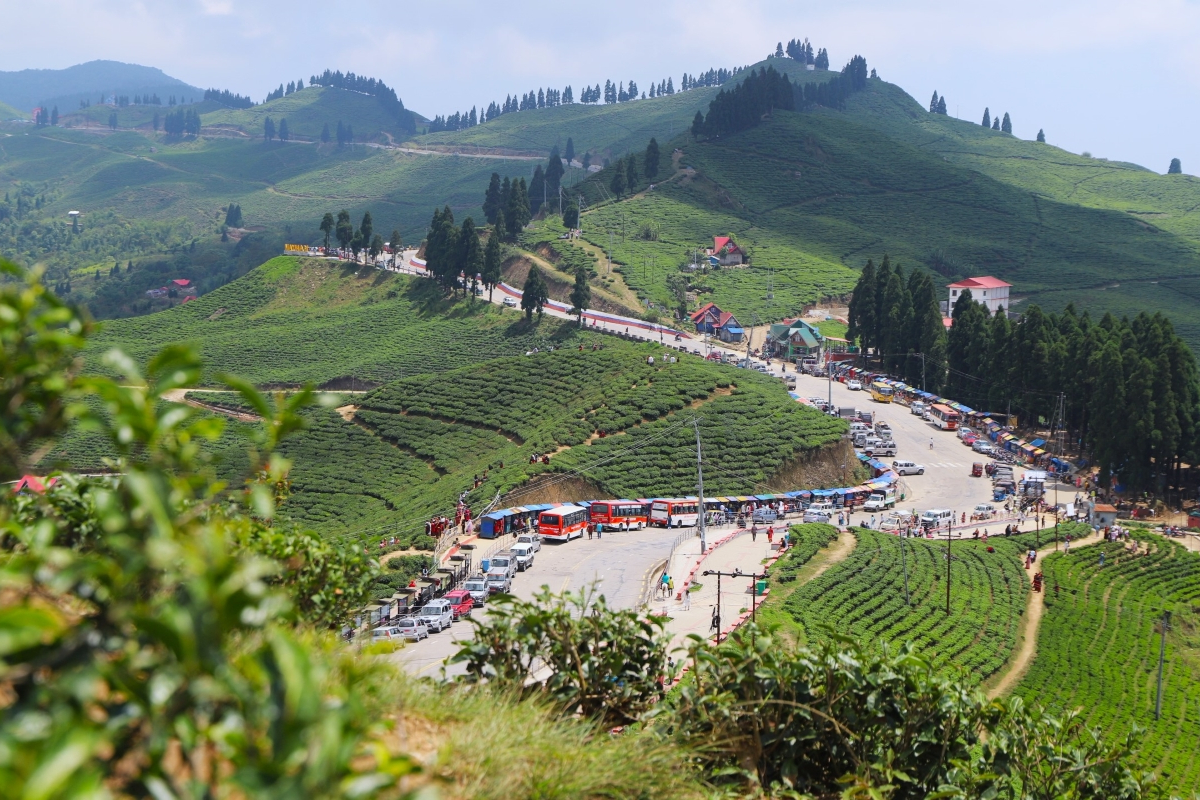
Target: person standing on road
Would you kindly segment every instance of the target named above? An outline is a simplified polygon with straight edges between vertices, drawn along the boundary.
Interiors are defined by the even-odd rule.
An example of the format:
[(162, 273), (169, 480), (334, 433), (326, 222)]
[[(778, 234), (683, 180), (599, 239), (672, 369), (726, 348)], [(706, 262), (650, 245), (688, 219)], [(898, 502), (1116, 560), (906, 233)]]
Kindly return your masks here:
[(603, 523), (597, 523), (596, 528), (596, 536), (597, 540), (602, 539)]
[(929, 441), (929, 449), (932, 450), (934, 449), (934, 441), (932, 437), (931, 437)]
[(751, 530), (752, 539), (752, 543), (756, 542), (757, 531), (757, 527), (755, 525)]
[(769, 545), (773, 544), (773, 540), (774, 532), (773, 527), (768, 527), (767, 532), (767, 539)]

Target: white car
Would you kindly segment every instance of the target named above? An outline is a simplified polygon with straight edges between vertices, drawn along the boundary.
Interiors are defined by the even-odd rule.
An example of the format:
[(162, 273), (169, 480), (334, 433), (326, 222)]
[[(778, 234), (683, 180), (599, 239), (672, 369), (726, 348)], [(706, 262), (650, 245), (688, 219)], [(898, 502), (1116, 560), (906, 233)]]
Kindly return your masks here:
[(862, 385), (860, 381), (856, 380), (849, 380), (846, 384), (847, 389), (853, 391), (858, 391), (862, 390)]
[(832, 517), (828, 512), (819, 510), (806, 510), (801, 521), (805, 523), (829, 523)]
[(517, 304), (516, 300), (510, 296), (505, 296), (502, 301), (502, 303), (505, 307), (516, 308)]
[(416, 619), (426, 625), (431, 632), (438, 632), (451, 627), (454, 618), (451, 604), (446, 599), (433, 599), (417, 613)]
[(518, 535), (516, 544), (529, 544), (534, 552), (539, 552), (542, 546), (540, 534), (535, 533), (526, 533)]
[(909, 475), (924, 475), (924, 466), (910, 461), (892, 461), (892, 467), (898, 475), (904, 476)]
[(429, 637), (429, 629), (421, 620), (413, 618), (403, 618), (398, 620), (392, 625), (376, 628), (373, 632), (373, 641), (392, 640), (402, 638), (412, 641), (418, 641)]

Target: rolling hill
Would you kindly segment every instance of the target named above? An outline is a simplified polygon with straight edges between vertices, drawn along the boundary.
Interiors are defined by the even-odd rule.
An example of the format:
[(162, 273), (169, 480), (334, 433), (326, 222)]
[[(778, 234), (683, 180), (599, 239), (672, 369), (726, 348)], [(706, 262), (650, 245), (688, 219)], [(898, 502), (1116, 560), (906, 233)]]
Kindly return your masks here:
[(310, 86), (285, 96), (244, 109), (224, 108), (214, 103), (209, 104), (201, 118), (207, 133), (234, 132), (255, 139), (262, 138), (265, 119), (269, 116), (277, 123), (286, 118), (291, 136), (301, 140), (319, 141), (324, 126), (328, 124), (331, 137), (335, 135), (338, 121), (354, 127), (355, 140), (388, 143), (409, 138), (402, 130), (394, 116), (387, 113), (375, 98), (356, 92), (319, 86)]
[(15, 107), (27, 110), (39, 105), (58, 106), (61, 113), (78, 108), (80, 100), (97, 103), (102, 95), (133, 96), (139, 94), (158, 94), (165, 105), (171, 95), (200, 101), (203, 96), (203, 90), (167, 75), (156, 68), (105, 60), (97, 60), (62, 69), (29, 69), (18, 71), (0, 72), (0, 101)]

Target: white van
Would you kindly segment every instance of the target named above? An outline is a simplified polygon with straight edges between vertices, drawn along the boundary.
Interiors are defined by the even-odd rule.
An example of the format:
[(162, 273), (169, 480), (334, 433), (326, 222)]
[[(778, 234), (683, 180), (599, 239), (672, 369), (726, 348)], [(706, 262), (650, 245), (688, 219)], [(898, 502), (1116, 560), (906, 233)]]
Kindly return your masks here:
[(924, 403), (917, 401), (910, 404), (910, 413), (914, 415), (921, 416), (925, 413), (926, 407)]
[(910, 461), (893, 461), (891, 465), (897, 474), (902, 476), (911, 475), (923, 475), (924, 471), (923, 466)]
[(954, 515), (954, 511), (947, 509), (930, 509), (923, 513), (920, 519), (922, 527), (935, 529), (940, 527), (944, 527), (952, 522)]

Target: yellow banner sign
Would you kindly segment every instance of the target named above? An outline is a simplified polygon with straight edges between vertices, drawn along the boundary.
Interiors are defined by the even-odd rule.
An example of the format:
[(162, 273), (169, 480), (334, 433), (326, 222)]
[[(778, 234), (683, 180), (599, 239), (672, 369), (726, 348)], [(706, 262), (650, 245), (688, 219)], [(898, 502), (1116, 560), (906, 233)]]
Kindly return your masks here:
[(285, 244), (285, 252), (300, 252), (307, 253), (309, 250), (309, 245), (293, 244)]

